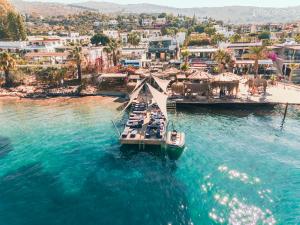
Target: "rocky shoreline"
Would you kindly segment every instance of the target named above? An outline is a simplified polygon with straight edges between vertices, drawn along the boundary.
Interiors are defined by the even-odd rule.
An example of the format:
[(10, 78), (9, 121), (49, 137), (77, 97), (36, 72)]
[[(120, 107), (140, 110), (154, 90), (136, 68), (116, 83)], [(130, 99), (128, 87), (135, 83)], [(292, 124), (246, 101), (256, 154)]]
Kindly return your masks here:
[(41, 99), (45, 98), (62, 97), (75, 97), (98, 96), (114, 96), (121, 97), (125, 94), (113, 92), (104, 92), (99, 91), (96, 87), (92, 86), (87, 86), (83, 88), (80, 86), (73, 86), (54, 88), (47, 88), (35, 86), (28, 86), (22, 85), (17, 87), (11, 88), (0, 88), (0, 98), (10, 97), (23, 98)]

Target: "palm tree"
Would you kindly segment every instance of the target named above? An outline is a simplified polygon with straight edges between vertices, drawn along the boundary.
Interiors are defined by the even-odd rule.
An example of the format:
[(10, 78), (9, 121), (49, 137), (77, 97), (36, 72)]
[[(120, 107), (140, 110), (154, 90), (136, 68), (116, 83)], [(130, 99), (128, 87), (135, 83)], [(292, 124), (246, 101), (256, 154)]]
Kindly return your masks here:
[(265, 46), (254, 46), (256, 47), (251, 47), (250, 50), (250, 58), (254, 59), (255, 60), (254, 64), (255, 76), (256, 77), (258, 76), (258, 72), (259, 66), (258, 61), (262, 59), (266, 58), (267, 54), (267, 50)]
[(12, 85), (12, 80), (9, 75), (10, 75), (10, 71), (15, 68), (16, 64), (16, 62), (12, 55), (10, 53), (6, 52), (2, 52), (1, 54), (0, 52), (0, 70), (3, 70), (5, 75), (5, 86), (7, 86), (7, 87)]
[(291, 71), (289, 77), (289, 82), (293, 81), (292, 80), (293, 72), (294, 74), (295, 70), (299, 69), (299, 65), (298, 65), (294, 63), (289, 65), (291, 66), (290, 67)]
[(118, 57), (120, 53), (119, 51), (120, 43), (119, 41), (112, 39), (108, 44), (108, 48), (109, 48), (112, 54), (113, 65), (115, 66), (117, 65)]
[(219, 49), (215, 54), (213, 58), (218, 64), (219, 71), (221, 74), (224, 70), (226, 66), (227, 65), (231, 64), (233, 61), (231, 56), (228, 52), (221, 49)]
[(84, 59), (84, 56), (82, 52), (82, 48), (80, 46), (76, 46), (70, 50), (69, 55), (69, 59), (75, 63), (77, 68), (78, 76), (78, 81), (81, 82), (82, 76), (82, 63)]
[(106, 54), (107, 58), (108, 66), (109, 68), (111, 64), (111, 53), (112, 53), (111, 49), (107, 46), (108, 47), (104, 47), (103, 50)]
[(187, 49), (183, 49), (181, 52), (181, 56), (182, 56), (186, 64), (187, 64), (188, 60), (189, 55), (190, 57), (190, 53)]

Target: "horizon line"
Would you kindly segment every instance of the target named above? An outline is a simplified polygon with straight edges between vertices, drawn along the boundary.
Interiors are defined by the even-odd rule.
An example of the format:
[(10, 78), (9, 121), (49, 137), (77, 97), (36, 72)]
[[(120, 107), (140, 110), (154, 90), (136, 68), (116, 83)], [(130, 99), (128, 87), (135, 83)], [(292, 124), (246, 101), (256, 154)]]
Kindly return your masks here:
[(162, 6), (171, 8), (176, 9), (192, 9), (211, 8), (215, 8), (234, 7), (245, 7), (264, 8), (268, 8), (285, 9), (295, 7), (300, 7), (300, 3), (296, 5), (284, 6), (277, 7), (275, 6), (265, 6), (245, 5), (235, 5), (237, 4), (232, 5), (212, 6), (201, 6), (185, 7), (181, 7), (173, 6), (165, 4), (160, 4), (143, 2), (137, 3), (117, 3), (110, 1), (104, 0), (106, 1), (92, 0), (84, 0), (68, 2), (62, 2), (59, 0), (15, 0), (15, 2), (19, 1), (28, 2), (47, 3), (57, 3), (67, 5), (82, 3), (92, 2), (101, 3), (107, 3), (111, 4), (128, 6), (129, 5), (138, 5), (140, 4), (158, 6)]

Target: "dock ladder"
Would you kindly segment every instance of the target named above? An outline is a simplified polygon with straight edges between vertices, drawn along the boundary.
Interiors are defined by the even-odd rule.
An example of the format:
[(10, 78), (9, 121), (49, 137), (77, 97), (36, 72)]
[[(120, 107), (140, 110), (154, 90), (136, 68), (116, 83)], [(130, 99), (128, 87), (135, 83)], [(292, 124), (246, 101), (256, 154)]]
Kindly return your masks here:
[(167, 103), (167, 109), (168, 111), (172, 111), (176, 112), (176, 101), (171, 101), (170, 99)]

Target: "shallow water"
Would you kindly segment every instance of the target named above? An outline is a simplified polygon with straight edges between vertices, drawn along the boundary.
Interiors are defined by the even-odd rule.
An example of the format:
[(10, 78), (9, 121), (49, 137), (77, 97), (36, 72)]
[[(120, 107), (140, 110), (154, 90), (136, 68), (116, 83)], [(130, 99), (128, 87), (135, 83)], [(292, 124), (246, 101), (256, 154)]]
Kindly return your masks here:
[(40, 101), (0, 101), (0, 224), (6, 225), (107, 224), (249, 224), (300, 224), (300, 112), (290, 108), (283, 130), (280, 129), (283, 109), (236, 110), (204, 109), (200, 108), (183, 110), (171, 116), (177, 128), (186, 132), (187, 148), (179, 160), (175, 162), (147, 153), (120, 152), (117, 136), (109, 120), (119, 112), (115, 110), (117, 103), (88, 99), (44, 102)]

